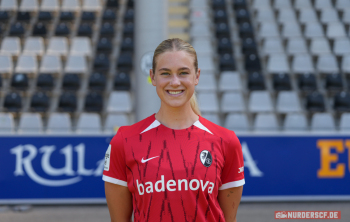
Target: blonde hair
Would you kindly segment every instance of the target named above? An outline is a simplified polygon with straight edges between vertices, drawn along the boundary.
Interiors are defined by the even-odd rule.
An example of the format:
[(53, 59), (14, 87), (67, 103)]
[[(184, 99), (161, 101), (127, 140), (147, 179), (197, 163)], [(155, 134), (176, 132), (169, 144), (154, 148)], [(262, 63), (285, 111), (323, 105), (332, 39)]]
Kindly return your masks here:
[[(192, 46), (192, 45), (178, 38), (171, 38), (173, 39), (168, 39), (161, 42), (155, 50), (153, 58), (152, 65), (153, 75), (155, 72), (156, 64), (156, 60), (159, 55), (165, 52), (172, 51), (185, 51), (194, 58), (194, 63), (195, 71), (197, 74), (198, 68), (198, 64), (197, 55), (195, 50)], [(190, 100), (191, 107), (194, 112), (198, 115), (201, 115), (196, 97), (196, 93), (194, 92)]]

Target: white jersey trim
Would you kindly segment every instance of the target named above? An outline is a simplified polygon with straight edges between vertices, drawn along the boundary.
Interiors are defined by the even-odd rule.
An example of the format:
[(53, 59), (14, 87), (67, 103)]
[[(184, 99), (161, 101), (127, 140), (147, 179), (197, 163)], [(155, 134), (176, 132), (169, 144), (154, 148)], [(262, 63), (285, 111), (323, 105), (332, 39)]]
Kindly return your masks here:
[(104, 175), (103, 174), (102, 180), (104, 180), (104, 181), (119, 185), (121, 185), (127, 187), (127, 183), (128, 182), (117, 179)]
[[(150, 130), (159, 126), (160, 125), (162, 124), (157, 120), (154, 121), (154, 122), (143, 131), (139, 134), (141, 134)], [(201, 123), (200, 122), (198, 119), (193, 125), (200, 129), (201, 129), (210, 133), (210, 134), (214, 134), (209, 130)]]
[(245, 184), (245, 179), (241, 179), (243, 180), (235, 181), (223, 184), (219, 189), (220, 190), (222, 190), (230, 188), (237, 187), (241, 186)]
[(141, 134), (154, 128), (158, 127), (161, 123), (157, 120), (154, 121), (154, 122), (143, 131), (139, 134)]

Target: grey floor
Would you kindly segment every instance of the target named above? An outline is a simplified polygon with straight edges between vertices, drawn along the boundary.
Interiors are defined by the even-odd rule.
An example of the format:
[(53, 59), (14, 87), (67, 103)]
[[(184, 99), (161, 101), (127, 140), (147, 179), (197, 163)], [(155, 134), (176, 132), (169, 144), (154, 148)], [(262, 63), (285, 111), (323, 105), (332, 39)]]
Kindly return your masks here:
[[(21, 211), (15, 211), (14, 207), (0, 206), (0, 222), (78, 222), (102, 222), (110, 220), (107, 207), (106, 205), (99, 205), (79, 206), (73, 205), (75, 206), (33, 206), (28, 210), (20, 212)], [(239, 222), (266, 222), (275, 221), (274, 216), (274, 211), (334, 211), (341, 211), (341, 215), (342, 219), (338, 220), (325, 220), (328, 221), (343, 221), (350, 222), (350, 202), (317, 202), (307, 203), (241, 203), (238, 211), (237, 220)], [(282, 220), (290, 222), (296, 221), (301, 222), (310, 220)], [(315, 222), (320, 220), (311, 220)]]

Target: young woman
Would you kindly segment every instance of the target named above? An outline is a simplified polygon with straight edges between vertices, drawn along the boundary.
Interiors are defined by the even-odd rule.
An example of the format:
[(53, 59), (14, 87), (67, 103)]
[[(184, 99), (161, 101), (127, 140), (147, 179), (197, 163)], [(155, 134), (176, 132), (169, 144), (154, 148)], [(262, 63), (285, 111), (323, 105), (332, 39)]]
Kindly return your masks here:
[(244, 183), (244, 164), (241, 146), (234, 132), (219, 126), (201, 117), (198, 109), (194, 92), (200, 76), (196, 53), (191, 45), (179, 39), (169, 39), (164, 41), (156, 48), (153, 59), (153, 65), (150, 75), (153, 84), (161, 101), (161, 107), (157, 113), (133, 125), (120, 127), (110, 144), (106, 153), (103, 177), (107, 202), (112, 222), (129, 222), (132, 213), (136, 222), (152, 221), (187, 222), (197, 221), (201, 222), (206, 221), (215, 222), (219, 221), (234, 222), (241, 197)]

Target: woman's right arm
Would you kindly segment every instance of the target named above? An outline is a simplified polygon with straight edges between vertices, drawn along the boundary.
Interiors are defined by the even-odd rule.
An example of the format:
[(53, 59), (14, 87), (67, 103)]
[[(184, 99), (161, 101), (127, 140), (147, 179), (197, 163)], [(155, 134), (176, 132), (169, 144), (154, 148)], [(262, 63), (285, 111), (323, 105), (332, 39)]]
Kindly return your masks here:
[(105, 182), (105, 193), (110, 214), (111, 218), (111, 222), (130, 222), (133, 208), (132, 203), (132, 196), (128, 188), (128, 187), (123, 186), (107, 182)]

